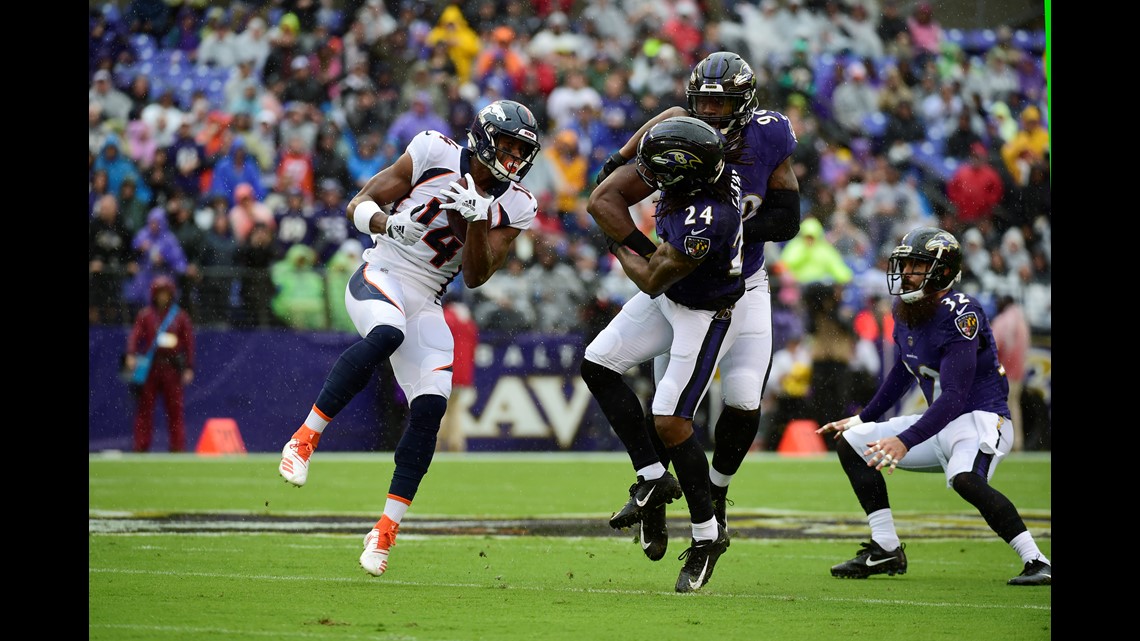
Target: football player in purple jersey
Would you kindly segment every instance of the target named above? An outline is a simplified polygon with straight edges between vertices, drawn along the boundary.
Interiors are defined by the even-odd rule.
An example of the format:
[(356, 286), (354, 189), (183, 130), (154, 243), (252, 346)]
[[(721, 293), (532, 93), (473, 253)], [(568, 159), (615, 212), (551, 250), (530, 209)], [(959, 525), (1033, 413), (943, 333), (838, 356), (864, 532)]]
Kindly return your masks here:
[[(977, 509), (991, 528), (1018, 554), (1024, 565), (1021, 574), (1008, 580), (1009, 585), (1051, 585), (1051, 563), (1039, 548), (1012, 501), (989, 484), (999, 463), (1013, 448), (1013, 431), (1007, 404), (1008, 384), (985, 311), (977, 301), (952, 288), (961, 278), (962, 252), (958, 240), (945, 230), (921, 226), (908, 232), (891, 254), (887, 276), (890, 293), (899, 299), (893, 305), (895, 361), (878, 390), (859, 414), (822, 425), (818, 433), (834, 433), (839, 460), (868, 519), (872, 534), (855, 558), (831, 567), (833, 577), (862, 578), (877, 574), (905, 574), (908, 561), (896, 531), (882, 470), (891, 475), (896, 468), (919, 472), (944, 473), (949, 487)], [(884, 419), (885, 414), (917, 384), (928, 406), (924, 413)]]
[[(722, 51), (710, 54), (693, 68), (687, 88), (688, 108), (670, 107), (646, 123), (622, 148), (612, 154), (597, 179), (608, 187), (594, 191), (587, 207), (605, 233), (644, 257), (652, 254), (657, 246), (636, 228), (627, 208), (651, 195), (654, 190), (630, 170), (620, 169), (633, 155), (644, 133), (663, 119), (686, 114), (700, 119), (722, 132), (733, 147), (741, 146), (745, 161), (730, 165), (740, 174), (742, 215), (744, 227), (743, 274), (747, 283), (744, 299), (737, 307), (749, 306), (751, 320), (720, 364), (724, 404), (713, 430), (715, 441), (709, 475), (717, 520), (727, 529), (726, 505), (729, 485), (755, 440), (760, 425), (760, 404), (773, 354), (772, 319), (769, 282), (764, 260), (765, 241), (784, 242), (798, 234), (800, 224), (799, 185), (791, 163), (797, 141), (788, 118), (781, 113), (757, 108), (756, 79), (751, 67), (737, 53)], [(668, 542), (665, 504), (653, 510), (640, 510), (639, 540), (647, 557), (655, 561), (664, 556)], [(651, 416), (647, 429), (665, 468), (669, 467), (669, 451), (655, 439)], [(666, 354), (654, 359), (655, 380), (668, 366)]]
[[(707, 391), (720, 361), (748, 322), (748, 306), (736, 306), (744, 292), (739, 176), (727, 166), (724, 135), (699, 119), (683, 116), (666, 119), (649, 129), (638, 145), (636, 165), (618, 171), (634, 171), (639, 180), (663, 194), (656, 204), (656, 232), (663, 242), (648, 259), (611, 238), (611, 251), (639, 290), (586, 348), (581, 375), (615, 432), (625, 445), (639, 480), (631, 488), (629, 502), (611, 518), (611, 527), (628, 528), (642, 519), (642, 512), (664, 508), (665, 504), (685, 495), (692, 527), (691, 545), (678, 558), (685, 561), (675, 585), (677, 593), (698, 591), (710, 578), (717, 560), (728, 547), (727, 530), (716, 520), (709, 486), (709, 462), (693, 429), (693, 415)], [(645, 427), (641, 401), (622, 376), (630, 368), (662, 354), (669, 354), (668, 367), (661, 373), (652, 401), (655, 430), (678, 472), (676, 478), (664, 468)], [(607, 181), (596, 190), (604, 193), (622, 183), (619, 180)]]

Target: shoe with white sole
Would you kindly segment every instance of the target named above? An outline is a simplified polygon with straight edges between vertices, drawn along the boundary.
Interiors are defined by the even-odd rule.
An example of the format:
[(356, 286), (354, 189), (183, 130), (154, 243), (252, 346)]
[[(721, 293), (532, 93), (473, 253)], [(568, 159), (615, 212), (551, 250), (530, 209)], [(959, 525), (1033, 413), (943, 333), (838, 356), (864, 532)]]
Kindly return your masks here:
[(359, 559), (361, 567), (370, 574), (374, 576), (382, 576), (388, 568), (389, 549), (394, 546), (399, 526), (387, 516), (383, 516), (377, 524), (364, 538), (364, 549)]

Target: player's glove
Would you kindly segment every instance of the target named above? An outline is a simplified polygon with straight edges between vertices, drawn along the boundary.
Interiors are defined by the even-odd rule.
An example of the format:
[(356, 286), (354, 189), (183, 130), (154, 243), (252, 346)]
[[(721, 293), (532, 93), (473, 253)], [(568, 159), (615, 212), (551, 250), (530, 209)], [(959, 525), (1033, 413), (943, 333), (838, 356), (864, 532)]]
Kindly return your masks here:
[(461, 214), (468, 223), (487, 220), (489, 208), (493, 198), (480, 195), (475, 187), (475, 182), (470, 173), (464, 175), (467, 183), (466, 187), (460, 185), (457, 181), (452, 181), (449, 185), (449, 189), (441, 190), (441, 195), (451, 199), (451, 202), (447, 202), (440, 205), (441, 208), (454, 210)]
[(417, 215), (426, 207), (422, 204), (417, 207), (399, 212), (388, 217), (385, 232), (388, 237), (406, 246), (416, 244), (422, 237), (427, 229), (426, 225), (417, 221), (413, 217)]

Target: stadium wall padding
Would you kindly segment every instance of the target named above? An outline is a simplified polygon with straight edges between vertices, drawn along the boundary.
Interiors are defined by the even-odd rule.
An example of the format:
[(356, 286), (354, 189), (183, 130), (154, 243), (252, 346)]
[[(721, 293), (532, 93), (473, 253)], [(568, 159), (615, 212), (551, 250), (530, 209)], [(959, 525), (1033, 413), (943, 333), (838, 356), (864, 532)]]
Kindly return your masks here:
[[(579, 335), (554, 336), (536, 334), (482, 336), (477, 352), (476, 386), (473, 394), (453, 395), (453, 403), (458, 403), (470, 451), (621, 451), (621, 447), (578, 374), (585, 343)], [(248, 452), (277, 452), (304, 419), (335, 359), (356, 339), (356, 335), (336, 332), (303, 332), (287, 329), (225, 330), (197, 329), (195, 381), (185, 389), (186, 448), (193, 451), (208, 418), (234, 418)], [(89, 326), (89, 451), (131, 450), (134, 402), (118, 371), (128, 327)], [(402, 431), (407, 403), (393, 378), (376, 375), (336, 418), (320, 442), (323, 451), (392, 451)], [(160, 402), (156, 412), (153, 451), (167, 451), (169, 444), (164, 408)]]

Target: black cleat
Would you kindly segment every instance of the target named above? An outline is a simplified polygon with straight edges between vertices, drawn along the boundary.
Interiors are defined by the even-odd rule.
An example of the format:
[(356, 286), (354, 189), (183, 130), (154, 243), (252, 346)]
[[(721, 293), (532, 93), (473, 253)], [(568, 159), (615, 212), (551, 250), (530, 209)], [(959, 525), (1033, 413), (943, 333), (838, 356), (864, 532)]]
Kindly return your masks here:
[(691, 546), (679, 555), (678, 559), (685, 561), (678, 577), (674, 590), (679, 593), (685, 593), (697, 591), (710, 580), (716, 563), (719, 558), (727, 549), (729, 545), (728, 535), (723, 527), (718, 526), (718, 535), (716, 539), (711, 541), (701, 541), (691, 540)]
[(668, 544), (668, 534), (666, 518), (666, 508), (664, 504), (656, 508), (642, 510), (642, 519), (640, 523), (638, 540), (645, 555), (652, 561), (657, 561), (664, 557)]
[(639, 476), (637, 482), (630, 486), (630, 497), (626, 504), (617, 512), (612, 515), (609, 521), (610, 526), (615, 529), (627, 528), (641, 521), (647, 511), (663, 506), (683, 496), (681, 485), (672, 474), (666, 472), (660, 479), (646, 480)]
[(877, 543), (873, 541), (860, 544), (862, 549), (855, 558), (832, 567), (831, 572), (832, 576), (842, 578), (854, 578), (863, 579), (876, 574), (905, 574), (907, 570), (907, 559), (904, 551), (905, 545), (900, 543), (899, 547), (891, 552), (887, 552)]
[(710, 483), (710, 489), (714, 511), (714, 515), (718, 524), (728, 532), (727, 524), (726, 509), (726, 505), (733, 505), (732, 501), (727, 499), (727, 487), (719, 487)]
[(1006, 583), (1009, 585), (1034, 586), (1047, 585), (1051, 585), (1051, 565), (1039, 559), (1026, 563), (1023, 570), (1020, 575), (1011, 579)]

